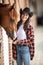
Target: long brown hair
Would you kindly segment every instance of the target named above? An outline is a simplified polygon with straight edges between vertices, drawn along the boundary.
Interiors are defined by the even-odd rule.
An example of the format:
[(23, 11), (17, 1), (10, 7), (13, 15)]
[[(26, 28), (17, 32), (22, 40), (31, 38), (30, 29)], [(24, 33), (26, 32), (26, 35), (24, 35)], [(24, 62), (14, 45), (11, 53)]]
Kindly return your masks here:
[(25, 21), (24, 25), (23, 29), (24, 27), (24, 30), (27, 30), (27, 27), (29, 23), (29, 18)]

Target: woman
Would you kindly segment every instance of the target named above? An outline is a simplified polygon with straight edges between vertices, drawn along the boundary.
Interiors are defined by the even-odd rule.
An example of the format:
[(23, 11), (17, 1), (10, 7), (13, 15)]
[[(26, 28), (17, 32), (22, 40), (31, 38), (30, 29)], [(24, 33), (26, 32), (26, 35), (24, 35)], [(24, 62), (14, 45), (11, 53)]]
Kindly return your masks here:
[(30, 58), (32, 61), (34, 54), (34, 33), (33, 28), (30, 24), (29, 19), (32, 17), (33, 13), (29, 11), (31, 10), (27, 7), (22, 10), (24, 11), (21, 11), (21, 18), (17, 25), (17, 39), (14, 43), (16, 46), (16, 54), (15, 52), (17, 59), (17, 65), (24, 65), (22, 64), (26, 65), (30, 65)]

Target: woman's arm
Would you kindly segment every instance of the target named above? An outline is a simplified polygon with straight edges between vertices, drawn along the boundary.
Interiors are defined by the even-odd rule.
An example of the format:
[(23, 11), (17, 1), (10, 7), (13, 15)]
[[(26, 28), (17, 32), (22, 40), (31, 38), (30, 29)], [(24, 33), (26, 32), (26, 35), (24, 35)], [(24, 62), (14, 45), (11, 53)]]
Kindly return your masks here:
[(34, 45), (34, 31), (32, 26), (30, 29), (30, 52), (31, 60), (32, 60), (34, 56), (34, 50), (35, 52), (34, 48), (35, 50)]

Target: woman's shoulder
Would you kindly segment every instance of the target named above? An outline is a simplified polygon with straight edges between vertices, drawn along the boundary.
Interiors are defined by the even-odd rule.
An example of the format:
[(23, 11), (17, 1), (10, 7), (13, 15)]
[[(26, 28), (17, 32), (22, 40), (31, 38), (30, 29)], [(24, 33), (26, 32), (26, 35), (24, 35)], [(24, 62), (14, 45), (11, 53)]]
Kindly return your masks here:
[(28, 24), (27, 28), (29, 29), (33, 29), (33, 26), (30, 24)]

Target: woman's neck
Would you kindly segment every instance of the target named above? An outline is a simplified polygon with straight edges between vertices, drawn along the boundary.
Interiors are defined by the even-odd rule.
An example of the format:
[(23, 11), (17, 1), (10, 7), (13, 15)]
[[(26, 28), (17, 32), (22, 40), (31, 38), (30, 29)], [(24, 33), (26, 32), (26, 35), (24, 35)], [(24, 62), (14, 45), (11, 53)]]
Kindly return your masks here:
[(26, 23), (24, 22), (26, 21), (22, 21), (22, 24)]

